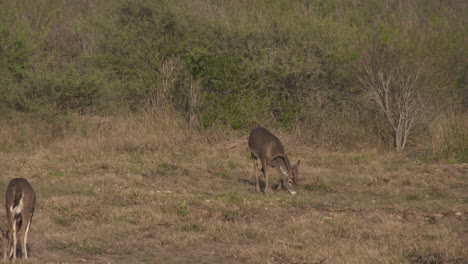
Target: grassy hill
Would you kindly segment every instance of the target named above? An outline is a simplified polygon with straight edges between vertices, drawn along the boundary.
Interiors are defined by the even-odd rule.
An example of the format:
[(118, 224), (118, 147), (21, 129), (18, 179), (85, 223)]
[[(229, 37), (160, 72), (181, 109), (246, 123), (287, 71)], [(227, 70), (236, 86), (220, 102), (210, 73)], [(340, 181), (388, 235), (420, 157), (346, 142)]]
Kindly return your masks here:
[[(360, 263), (467, 263), (468, 225), (468, 107), (467, 0), (312, 0), (245, 0), (241, 1), (183, 0), (2, 0), (0, 10), (0, 190), (5, 190), (11, 178), (26, 177), (37, 191), (37, 205), (29, 240), (31, 263), (292, 263), (297, 264)], [(301, 159), (301, 190), (295, 197), (279, 191), (268, 196), (255, 192), (253, 168), (246, 140), (251, 127), (266, 126), (282, 140), (292, 160)], [(5, 210), (0, 210), (0, 227), (6, 228)]]

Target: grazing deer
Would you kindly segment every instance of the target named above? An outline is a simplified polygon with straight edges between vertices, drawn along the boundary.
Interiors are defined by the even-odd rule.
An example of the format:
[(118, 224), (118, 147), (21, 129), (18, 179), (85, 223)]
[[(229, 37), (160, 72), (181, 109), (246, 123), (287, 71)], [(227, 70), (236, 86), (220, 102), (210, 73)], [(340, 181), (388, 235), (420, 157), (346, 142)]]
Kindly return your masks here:
[(11, 180), (7, 188), (5, 199), (6, 212), (8, 223), (8, 229), (6, 235), (2, 230), (1, 239), (1, 243), (2, 256), (4, 261), (11, 256), (16, 260), (17, 237), (19, 237), (23, 256), (27, 259), (28, 258), (27, 247), (27, 238), (34, 211), (36, 198), (35, 193), (29, 182), (23, 178), (16, 178)]
[(287, 156), (286, 156), (284, 148), (280, 140), (274, 135), (266, 129), (262, 127), (257, 127), (252, 129), (249, 138), (248, 143), (254, 165), (256, 181), (256, 188), (259, 193), (260, 191), (259, 180), (257, 175), (258, 165), (258, 158), (260, 159), (262, 166), (262, 171), (265, 178), (265, 188), (264, 190), (265, 194), (270, 193), (267, 170), (267, 166), (274, 167), (280, 175), (280, 181), (277, 190), (281, 190), (284, 186), (290, 194), (297, 194), (296, 190), (299, 178), (299, 172), (298, 168), (300, 164), (300, 159), (293, 167), (291, 164)]

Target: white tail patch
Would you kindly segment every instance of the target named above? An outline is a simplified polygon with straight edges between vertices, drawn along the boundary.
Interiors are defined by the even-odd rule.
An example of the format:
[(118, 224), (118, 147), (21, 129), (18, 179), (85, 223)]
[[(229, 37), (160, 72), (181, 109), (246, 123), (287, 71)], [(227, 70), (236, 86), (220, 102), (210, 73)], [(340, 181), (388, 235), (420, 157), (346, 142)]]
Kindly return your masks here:
[(21, 197), (21, 198), (18, 204), (16, 205), (18, 206), (13, 207), (13, 203), (10, 207), (10, 211), (15, 215), (21, 214), (23, 207), (23, 199), (24, 193)]

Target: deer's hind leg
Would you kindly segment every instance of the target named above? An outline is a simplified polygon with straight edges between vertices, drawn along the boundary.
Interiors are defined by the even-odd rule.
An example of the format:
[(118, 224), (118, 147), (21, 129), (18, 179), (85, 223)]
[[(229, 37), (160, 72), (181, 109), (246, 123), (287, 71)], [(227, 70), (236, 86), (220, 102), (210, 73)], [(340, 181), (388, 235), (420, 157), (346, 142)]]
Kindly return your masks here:
[(256, 188), (257, 192), (261, 192), (259, 184), (258, 173), (258, 161), (256, 156), (252, 153), (251, 152), (251, 156), (254, 166), (254, 171), (256, 182)]
[(13, 218), (12, 223), (12, 229), (10, 233), (9, 234), (9, 240), (8, 251), (10, 255), (10, 258), (12, 255), (13, 259), (16, 259), (17, 240), (18, 234), (18, 226), (17, 219), (15, 218)]
[(23, 219), (21, 227), (18, 232), (18, 236), (20, 241), (20, 245), (22, 250), (22, 256), (27, 259), (28, 259), (27, 243), (27, 239), (30, 226), (31, 225), (32, 215), (27, 215), (29, 216), (24, 216)]
[(264, 175), (265, 179), (265, 184), (264, 193), (267, 194), (271, 193), (271, 190), (269, 186), (269, 180), (267, 170), (267, 165), (268, 167), (266, 160), (262, 159), (261, 158), (262, 167), (262, 171)]

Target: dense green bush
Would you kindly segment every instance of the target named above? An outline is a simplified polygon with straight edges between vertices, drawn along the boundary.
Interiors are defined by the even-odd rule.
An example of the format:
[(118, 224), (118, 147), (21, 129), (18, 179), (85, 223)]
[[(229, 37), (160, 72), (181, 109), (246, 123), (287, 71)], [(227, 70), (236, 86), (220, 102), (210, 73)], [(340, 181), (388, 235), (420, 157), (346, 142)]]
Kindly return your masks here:
[(423, 62), (425, 77), (418, 99), (423, 98), (430, 106), (412, 132), (409, 145), (418, 145), (416, 138), (427, 138), (432, 123), (450, 109), (462, 115), (466, 112), (467, 95), (466, 90), (466, 5), (463, 0), (447, 2), (438, 0), (397, 1), (357, 1), (335, 0), (308, 1), (292, 0), (287, 1), (133, 0), (98, 1), (84, 0), (63, 4), (60, 0), (24, 1), (5, 0), (0, 13), (0, 109), (2, 115), (14, 111), (52, 115), (71, 112), (88, 113), (113, 113), (117, 111), (137, 111), (146, 107), (171, 108), (192, 122), (195, 116), (204, 128), (219, 124), (236, 128), (246, 128), (259, 124), (301, 129), (310, 133), (305, 137), (316, 143), (327, 141), (331, 144), (348, 145), (352, 142), (388, 145), (392, 138), (381, 113), (364, 99), (366, 95), (356, 80), (361, 75), (365, 56), (379, 53), (381, 66), (390, 73), (404, 63)]
[[(233, 6), (240, 11), (224, 16), (216, 16), (203, 9), (212, 4), (208, 2), (175, 1), (178, 3), (161, 1), (126, 1), (112, 11), (112, 16), (100, 24), (103, 37), (99, 40), (100, 46), (97, 64), (115, 72), (124, 87), (118, 92), (131, 106), (140, 105), (154, 101), (155, 94), (168, 93), (179, 111), (187, 109), (189, 81), (196, 79), (202, 79), (204, 100), (196, 108), (205, 127), (218, 122), (237, 128), (249, 126), (255, 123), (274, 122), (287, 126), (297, 121), (299, 114), (307, 112), (311, 96), (316, 93), (329, 102), (336, 102), (345, 96), (343, 92), (349, 73), (349, 62), (356, 56), (346, 44), (346, 38), (332, 31), (340, 27), (335, 21), (321, 21), (316, 17), (303, 13), (297, 3), (291, 6), (265, 3), (267, 9), (248, 14), (248, 21), (242, 21), (242, 11), (247, 11), (248, 5), (240, 3), (226, 3), (226, 7), (214, 5), (221, 12), (228, 12)], [(169, 77), (161, 70), (166, 61), (175, 58), (177, 62), (177, 68), (172, 71)], [(193, 11), (195, 3), (199, 5), (199, 13)], [(282, 12), (286, 13), (279, 18), (274, 15)], [(258, 21), (261, 16), (272, 18)], [(166, 79), (171, 79), (169, 87)]]

